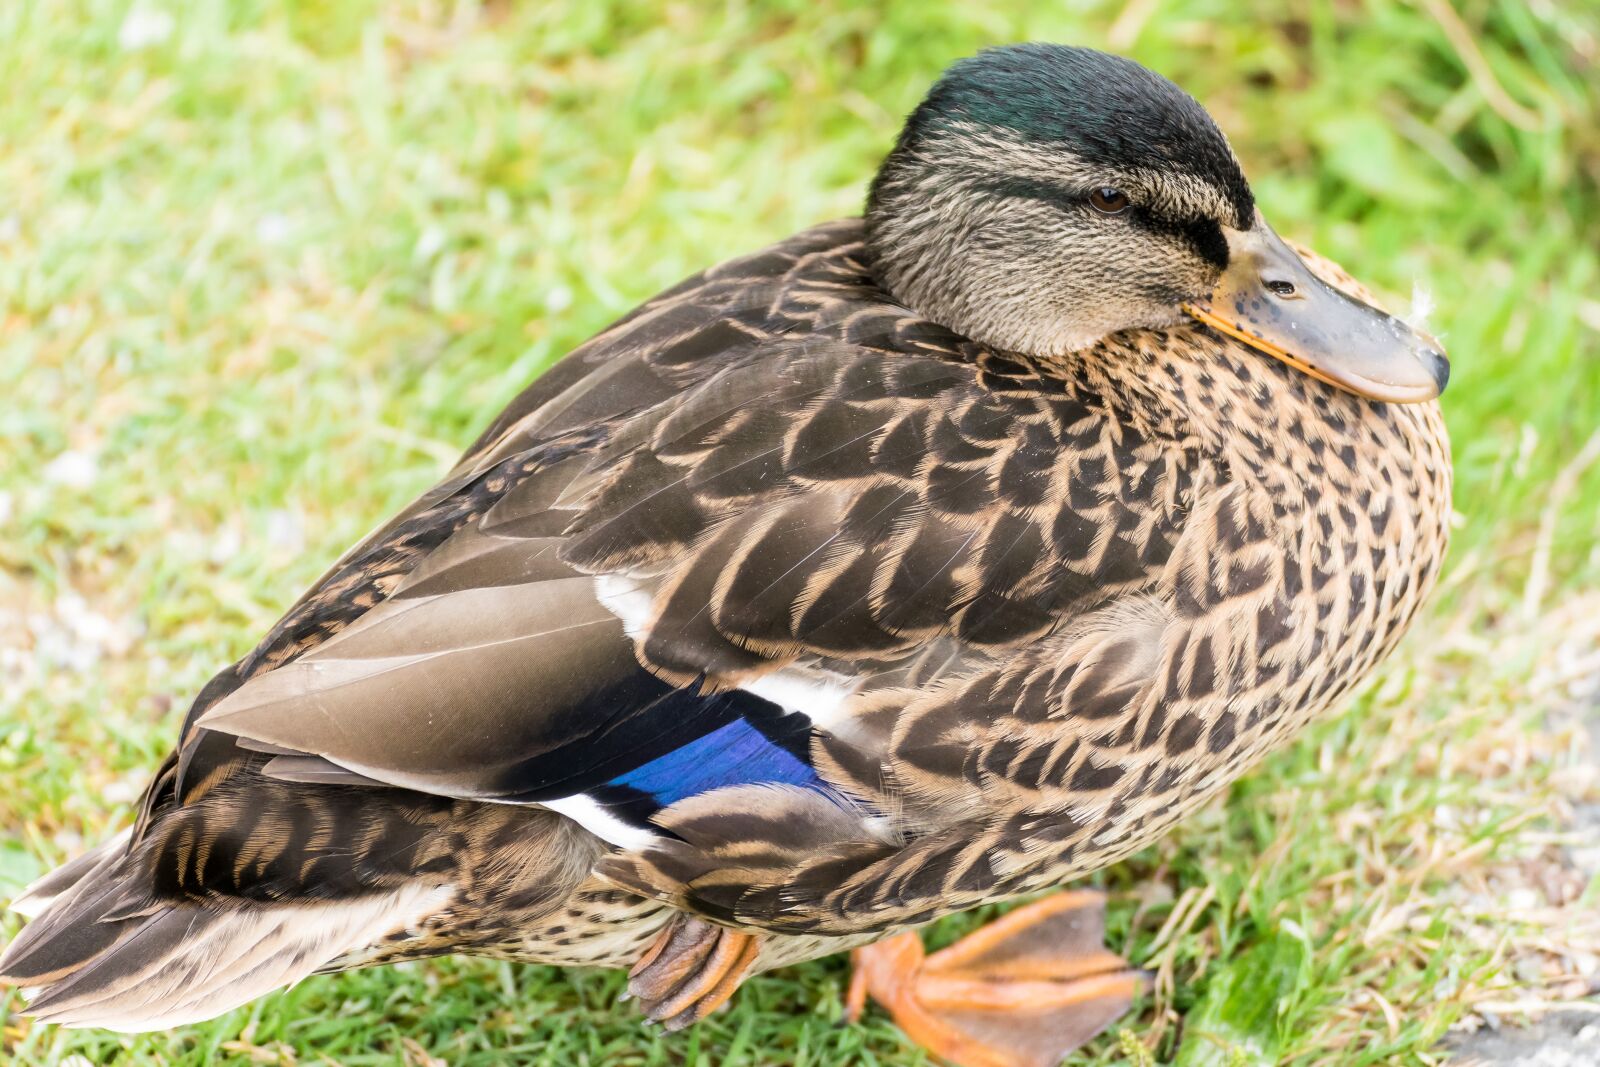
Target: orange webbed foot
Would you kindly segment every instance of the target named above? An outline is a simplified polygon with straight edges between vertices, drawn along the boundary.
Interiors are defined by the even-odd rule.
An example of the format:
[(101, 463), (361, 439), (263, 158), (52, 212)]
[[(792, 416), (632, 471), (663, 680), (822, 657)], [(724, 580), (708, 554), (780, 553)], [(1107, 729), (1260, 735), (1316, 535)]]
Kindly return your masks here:
[(1104, 895), (1092, 890), (1060, 893), (1014, 910), (942, 951), (926, 957), (918, 934), (904, 933), (857, 951), (848, 1007), (851, 1019), (858, 1017), (867, 995), (882, 1004), (908, 1037), (943, 1060), (961, 1067), (1053, 1067), (1067, 1054), (1104, 1030), (1128, 1010), (1146, 984), (1146, 976), (1104, 948)]
[(678, 915), (666, 926), (629, 972), (628, 993), (639, 1000), (646, 1017), (663, 1025), (668, 1031), (682, 1029), (712, 1013), (730, 998), (753, 965), (761, 947), (758, 937), (721, 927), (687, 915)]

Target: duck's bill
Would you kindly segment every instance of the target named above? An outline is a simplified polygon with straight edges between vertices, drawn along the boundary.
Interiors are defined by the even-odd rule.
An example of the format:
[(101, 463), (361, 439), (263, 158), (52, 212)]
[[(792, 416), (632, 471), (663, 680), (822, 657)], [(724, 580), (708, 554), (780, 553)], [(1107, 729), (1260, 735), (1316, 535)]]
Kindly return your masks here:
[(1252, 230), (1228, 230), (1229, 264), (1218, 286), (1206, 301), (1183, 305), (1184, 312), (1209, 326), (1326, 383), (1375, 400), (1404, 403), (1432, 400), (1445, 389), (1450, 366), (1437, 340), (1323, 282), (1259, 216)]

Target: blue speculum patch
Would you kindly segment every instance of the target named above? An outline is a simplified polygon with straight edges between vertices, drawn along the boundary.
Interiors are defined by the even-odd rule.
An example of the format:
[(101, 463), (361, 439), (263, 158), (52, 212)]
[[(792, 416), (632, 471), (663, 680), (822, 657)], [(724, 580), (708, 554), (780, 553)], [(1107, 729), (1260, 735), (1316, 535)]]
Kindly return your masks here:
[(612, 780), (609, 785), (624, 786), (648, 795), (663, 808), (687, 797), (729, 786), (751, 784), (782, 784), (812, 788), (821, 784), (813, 768), (744, 720), (740, 718)]

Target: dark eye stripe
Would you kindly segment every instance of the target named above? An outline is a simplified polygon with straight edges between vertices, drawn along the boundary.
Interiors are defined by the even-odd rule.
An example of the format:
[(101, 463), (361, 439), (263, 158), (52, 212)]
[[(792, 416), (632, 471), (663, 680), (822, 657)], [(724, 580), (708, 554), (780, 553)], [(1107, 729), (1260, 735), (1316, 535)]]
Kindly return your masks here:
[(1220, 269), (1226, 268), (1229, 259), (1227, 243), (1220, 225), (1216, 220), (1204, 217), (1176, 220), (1159, 215), (1146, 209), (1137, 209), (1131, 213), (1131, 221), (1151, 232), (1179, 239), (1209, 263)]
[[(1226, 268), (1228, 261), (1228, 249), (1220, 224), (1216, 220), (1202, 217), (1174, 220), (1143, 207), (1134, 206), (1118, 213), (1117, 217), (1127, 219), (1151, 232), (1176, 238), (1184, 242), (1206, 261), (1220, 269)], [(1034, 199), (1065, 210), (1080, 209), (1087, 201), (1087, 197), (1074, 194), (1050, 183), (1019, 177), (986, 180), (977, 187), (1000, 196)]]

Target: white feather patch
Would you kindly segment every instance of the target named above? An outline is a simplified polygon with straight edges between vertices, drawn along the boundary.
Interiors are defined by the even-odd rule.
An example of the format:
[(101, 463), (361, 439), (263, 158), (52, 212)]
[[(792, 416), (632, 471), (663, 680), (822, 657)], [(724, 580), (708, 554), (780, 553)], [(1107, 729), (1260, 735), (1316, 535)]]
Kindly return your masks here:
[(542, 802), (542, 806), (566, 816), (605, 841), (624, 849), (635, 851), (646, 849), (660, 838), (650, 831), (629, 825), (607, 811), (598, 803), (587, 796), (575, 795), (570, 797)]
[(777, 670), (741, 684), (739, 688), (768, 700), (787, 710), (805, 715), (816, 725), (825, 729), (838, 719), (841, 711), (858, 687), (859, 681), (827, 673), (790, 667)]
[(595, 577), (596, 597), (603, 606), (621, 621), (629, 638), (639, 641), (646, 634), (653, 616), (653, 597), (651, 592), (639, 581), (625, 574), (605, 574)]
[[(779, 669), (741, 683), (738, 688), (768, 700), (791, 712), (803, 714), (824, 729), (838, 719), (841, 710), (859, 687), (859, 680), (825, 671), (792, 666)], [(595, 577), (596, 597), (603, 606), (621, 621), (628, 636), (637, 642), (647, 635), (654, 617), (654, 594), (642, 581), (625, 574), (606, 574)]]

